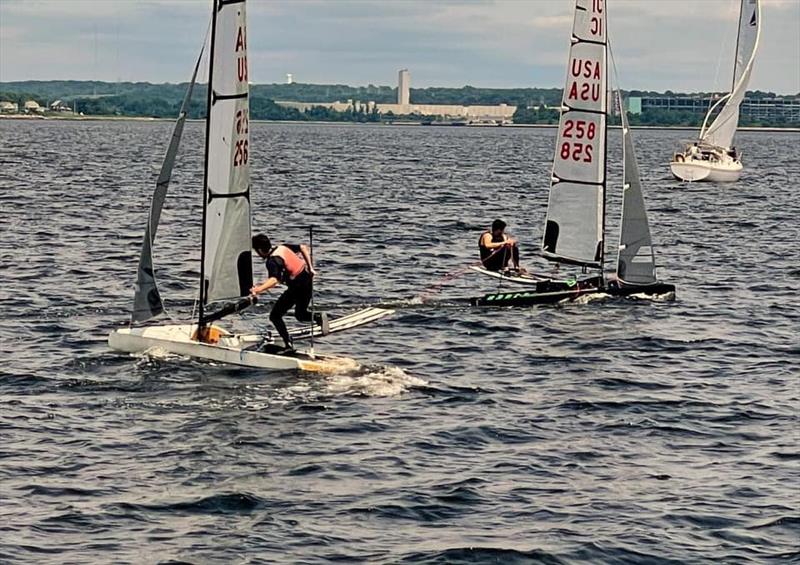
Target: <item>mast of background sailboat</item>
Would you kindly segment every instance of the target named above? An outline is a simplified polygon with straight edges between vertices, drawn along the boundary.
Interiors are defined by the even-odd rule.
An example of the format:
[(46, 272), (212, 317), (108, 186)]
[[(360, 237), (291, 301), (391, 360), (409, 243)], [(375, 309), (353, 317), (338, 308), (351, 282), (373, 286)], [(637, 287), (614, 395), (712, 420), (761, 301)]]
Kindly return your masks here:
[(739, 20), (737, 30), (737, 36), (736, 45), (734, 53), (734, 63), (732, 81), (731, 92), (732, 94), (735, 88), (736, 88), (737, 76), (736, 70), (738, 66), (739, 62), (739, 52), (738, 52), (741, 33), (741, 25), (742, 19), (744, 12), (744, 0), (740, 4), (740, 9)]
[(216, 25), (218, 10), (218, 0), (213, 0), (211, 36), (209, 55), (209, 69), (207, 85), (207, 109), (204, 156), (203, 193), (201, 251), (200, 264), (200, 283), (198, 329), (197, 334), (198, 340), (202, 340), (202, 331), (204, 323), (205, 283), (205, 257), (206, 223), (208, 200), (208, 178), (211, 112), (213, 100), (213, 77), (216, 31)]

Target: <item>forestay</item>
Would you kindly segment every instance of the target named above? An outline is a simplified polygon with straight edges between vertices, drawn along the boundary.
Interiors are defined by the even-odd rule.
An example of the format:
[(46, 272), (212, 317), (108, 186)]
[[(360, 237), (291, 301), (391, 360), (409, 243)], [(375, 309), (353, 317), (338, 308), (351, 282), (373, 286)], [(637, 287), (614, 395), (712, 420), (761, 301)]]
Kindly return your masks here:
[(250, 171), (248, 159), (249, 133), (248, 72), (245, 0), (215, 0), (215, 5), (212, 35), (212, 64), (210, 75), (209, 111), (207, 125), (206, 184), (205, 188), (203, 268), (206, 288), (200, 290), (204, 302), (233, 298), (246, 295), (252, 285), (252, 272), (250, 232)]
[(741, 0), (737, 47), (732, 88), (731, 93), (718, 101), (709, 111), (706, 117), (706, 122), (718, 105), (725, 100), (725, 104), (711, 125), (706, 130), (704, 121), (700, 136), (701, 141), (706, 144), (720, 147), (729, 148), (733, 146), (733, 140), (738, 124), (740, 105), (744, 98), (752, 69), (760, 32), (760, 0)]
[(148, 220), (142, 245), (137, 272), (137, 280), (135, 284), (135, 294), (131, 318), (132, 322), (140, 322), (145, 321), (162, 313), (164, 309), (162, 300), (156, 284), (152, 256), (152, 247), (156, 234), (171, 178), (172, 172), (182, 136), (187, 113), (203, 52), (202, 48), (191, 79), (186, 91), (165, 157), (163, 161), (151, 202)]
[(607, 86), (606, 18), (604, 0), (576, 0), (572, 37), (555, 152), (545, 229), (542, 246), (544, 256), (552, 260), (599, 267), (602, 263), (605, 185)]
[[(617, 268), (617, 277), (624, 282), (636, 284), (650, 284), (656, 282), (654, 253), (641, 185), (638, 164), (636, 159), (632, 137), (625, 111), (621, 111), (623, 142), (623, 164), (624, 168), (622, 213)], [(617, 91), (620, 108), (623, 108), (621, 94)]]

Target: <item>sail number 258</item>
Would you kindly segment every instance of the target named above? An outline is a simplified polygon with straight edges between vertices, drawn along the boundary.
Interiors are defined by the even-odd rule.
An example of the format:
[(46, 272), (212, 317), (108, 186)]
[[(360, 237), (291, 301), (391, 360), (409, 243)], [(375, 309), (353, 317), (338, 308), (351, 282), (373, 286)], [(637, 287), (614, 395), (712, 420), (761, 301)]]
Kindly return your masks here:
[[(568, 160), (581, 161), (591, 163), (593, 156), (593, 145), (589, 143), (563, 141), (560, 151), (560, 157), (564, 160)], [(596, 135), (596, 124), (593, 122), (587, 122), (583, 120), (575, 120), (569, 119), (564, 122), (563, 138), (576, 139), (584, 139), (593, 140)]]

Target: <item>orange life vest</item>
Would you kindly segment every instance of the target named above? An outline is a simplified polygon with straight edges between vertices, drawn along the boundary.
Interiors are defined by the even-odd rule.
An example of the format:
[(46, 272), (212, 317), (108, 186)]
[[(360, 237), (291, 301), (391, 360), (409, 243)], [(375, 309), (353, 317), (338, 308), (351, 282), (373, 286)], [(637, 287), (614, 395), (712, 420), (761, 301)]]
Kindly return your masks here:
[(305, 270), (306, 266), (305, 260), (299, 256), (290, 249), (284, 245), (280, 245), (275, 248), (271, 254), (271, 256), (280, 257), (283, 261), (287, 272), (290, 279), (294, 279)]

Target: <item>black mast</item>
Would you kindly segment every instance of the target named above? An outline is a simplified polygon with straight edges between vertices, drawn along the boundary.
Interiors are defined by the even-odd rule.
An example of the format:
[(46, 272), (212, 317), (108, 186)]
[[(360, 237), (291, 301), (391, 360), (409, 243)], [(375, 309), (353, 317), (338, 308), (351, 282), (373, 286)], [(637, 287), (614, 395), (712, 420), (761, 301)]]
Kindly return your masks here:
[(202, 224), (200, 270), (200, 285), (198, 326), (197, 337), (199, 341), (203, 341), (204, 311), (204, 305), (206, 298), (205, 269), (204, 269), (206, 234), (206, 223), (208, 200), (208, 176), (211, 112), (213, 101), (213, 79), (215, 36), (217, 15), (218, 11), (217, 4), (218, 0), (213, 0), (211, 38), (209, 54), (209, 64), (207, 98), (207, 109), (204, 159)]

